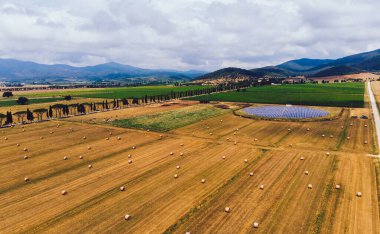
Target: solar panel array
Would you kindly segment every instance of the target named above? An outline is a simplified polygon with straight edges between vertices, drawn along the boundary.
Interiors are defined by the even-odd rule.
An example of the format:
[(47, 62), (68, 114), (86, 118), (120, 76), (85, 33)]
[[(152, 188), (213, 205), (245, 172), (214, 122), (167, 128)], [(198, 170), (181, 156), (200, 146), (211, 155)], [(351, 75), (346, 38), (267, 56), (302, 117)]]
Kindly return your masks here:
[(329, 114), (327, 111), (316, 109), (304, 107), (284, 106), (263, 106), (259, 107), (255, 107), (245, 108), (244, 111), (248, 114), (260, 117), (273, 118), (292, 118), (296, 119), (307, 118), (314, 118), (321, 117), (325, 116)]

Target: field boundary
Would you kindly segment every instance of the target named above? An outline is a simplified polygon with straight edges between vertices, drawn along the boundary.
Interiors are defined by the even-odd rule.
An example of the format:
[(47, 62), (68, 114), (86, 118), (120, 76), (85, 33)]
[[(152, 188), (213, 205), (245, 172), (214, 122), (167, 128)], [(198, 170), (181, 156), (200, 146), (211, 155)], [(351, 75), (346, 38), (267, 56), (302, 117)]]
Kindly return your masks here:
[(236, 116), (252, 119), (259, 120), (278, 121), (281, 122), (320, 122), (336, 120), (340, 118), (341, 118), (345, 108), (343, 107), (339, 113), (339, 114), (331, 116), (330, 115), (326, 117), (314, 118), (297, 119), (293, 118), (269, 118), (256, 116), (248, 114), (243, 111), (244, 107), (233, 111), (233, 114)]

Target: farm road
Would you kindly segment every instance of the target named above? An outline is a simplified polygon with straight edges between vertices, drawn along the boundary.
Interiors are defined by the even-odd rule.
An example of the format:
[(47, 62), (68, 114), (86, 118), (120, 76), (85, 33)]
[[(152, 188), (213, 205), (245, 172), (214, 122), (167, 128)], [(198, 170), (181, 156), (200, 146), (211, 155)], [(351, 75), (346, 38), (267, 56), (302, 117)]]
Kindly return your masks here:
[[(376, 100), (372, 91), (371, 86), (371, 82), (367, 82), (368, 84), (368, 92), (372, 109), (373, 113), (374, 120), (377, 140), (377, 144), (379, 148), (380, 146), (380, 117), (378, 108), (376, 102)], [(379, 154), (380, 156), (380, 151)]]

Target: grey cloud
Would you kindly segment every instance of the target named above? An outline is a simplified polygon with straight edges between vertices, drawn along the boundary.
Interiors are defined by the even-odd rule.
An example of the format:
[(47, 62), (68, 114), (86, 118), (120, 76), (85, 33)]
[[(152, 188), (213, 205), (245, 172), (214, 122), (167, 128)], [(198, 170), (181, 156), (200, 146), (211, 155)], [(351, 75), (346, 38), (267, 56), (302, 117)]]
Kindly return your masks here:
[(373, 0), (354, 1), (344, 0), (321, 0), (317, 1), (305, 0), (275, 0), (271, 1), (255, 0), (126, 0), (69, 0), (65, 1), (53, 0), (0, 0), (0, 56), (46, 63), (68, 63), (72, 65), (90, 65), (106, 61), (112, 61), (149, 68), (196, 69), (213, 70), (226, 66), (238, 66), (249, 68), (279, 63), (289, 59), (304, 57), (319, 58), (335, 58), (380, 47), (377, 25), (380, 25), (380, 16), (377, 12), (380, 2)]

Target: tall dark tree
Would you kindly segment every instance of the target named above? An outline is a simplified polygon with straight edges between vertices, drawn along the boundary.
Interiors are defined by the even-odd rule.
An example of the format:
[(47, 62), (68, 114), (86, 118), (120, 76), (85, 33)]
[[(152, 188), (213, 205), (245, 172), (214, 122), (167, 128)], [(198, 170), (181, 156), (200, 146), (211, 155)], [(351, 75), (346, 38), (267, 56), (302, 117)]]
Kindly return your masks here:
[(33, 114), (29, 109), (28, 107), (27, 112), (27, 120), (31, 122), (34, 120), (34, 115)]
[(6, 118), (6, 124), (12, 124), (13, 122), (13, 118), (12, 113), (7, 111)]
[(52, 118), (53, 116), (53, 110), (51, 105), (50, 104), (49, 109), (47, 113), (48, 113), (48, 118)]
[(128, 99), (124, 98), (121, 100), (121, 101), (123, 105), (124, 106), (128, 106), (129, 104), (129, 103)]

